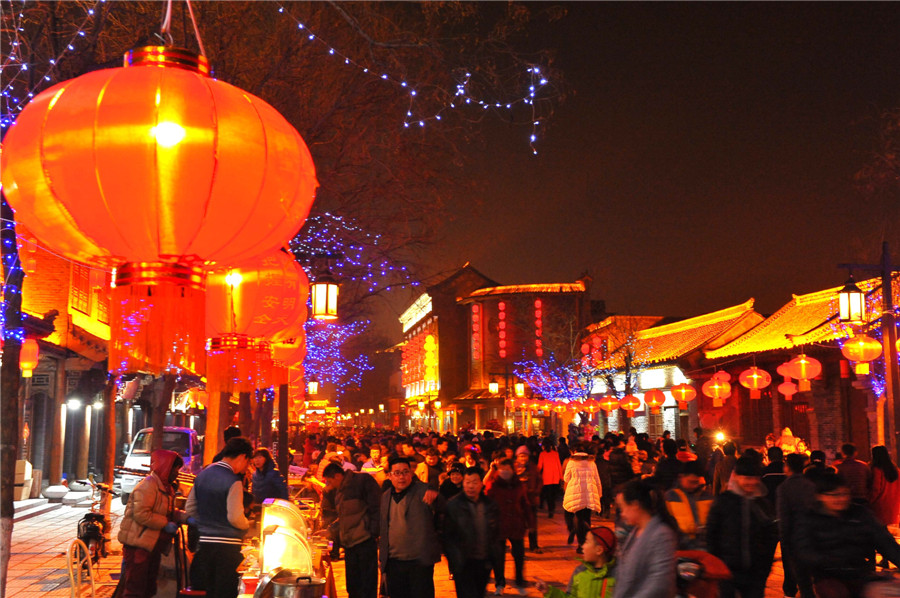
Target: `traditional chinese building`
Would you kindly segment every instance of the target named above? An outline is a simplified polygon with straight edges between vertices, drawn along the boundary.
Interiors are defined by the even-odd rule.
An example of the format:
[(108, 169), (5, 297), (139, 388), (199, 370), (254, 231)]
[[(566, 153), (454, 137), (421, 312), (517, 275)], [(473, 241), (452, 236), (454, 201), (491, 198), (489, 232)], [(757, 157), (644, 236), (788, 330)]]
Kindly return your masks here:
[(602, 310), (602, 302), (591, 303), (590, 294), (591, 279), (586, 276), (572, 283), (506, 285), (480, 288), (459, 299), (458, 303), (466, 309), (468, 387), (463, 392), (453, 397), (450, 407), (454, 410), (456, 426), (480, 429), (491, 425), (505, 430), (522, 429), (532, 432), (557, 428), (550, 421), (550, 413), (542, 413), (540, 418), (529, 417), (530, 410), (512, 410), (506, 401), (516, 396), (533, 397), (536, 390), (524, 386), (515, 376), (517, 365), (526, 362), (539, 363), (553, 354), (569, 354), (581, 330), (593, 319), (592, 307)]
[[(700, 419), (697, 401), (687, 402), (687, 409), (681, 410), (671, 389), (680, 385), (692, 382), (700, 376), (704, 350), (723, 346), (765, 319), (753, 310), (753, 299), (742, 304), (714, 312), (668, 323), (662, 317), (640, 316), (613, 316), (588, 328), (582, 347), (584, 359), (597, 366), (598, 376), (595, 392), (600, 397), (607, 395), (636, 397), (639, 402), (632, 418), (626, 419), (624, 410), (618, 409), (597, 416), (600, 429), (625, 430), (632, 426), (639, 432), (646, 432), (655, 438), (668, 429), (674, 436), (687, 438)], [(663, 393), (665, 401), (655, 413), (646, 406), (645, 393), (656, 389)]]
[(448, 409), (450, 400), (467, 388), (468, 322), (466, 307), (457, 303), (457, 297), (466, 296), (476, 289), (497, 284), (467, 264), (454, 273), (429, 287), (399, 317), (403, 332), (401, 371), (404, 398), (400, 413), (391, 413), (393, 423), (400, 427), (403, 419), (410, 429), (427, 428), (445, 430), (453, 418), (452, 409)]

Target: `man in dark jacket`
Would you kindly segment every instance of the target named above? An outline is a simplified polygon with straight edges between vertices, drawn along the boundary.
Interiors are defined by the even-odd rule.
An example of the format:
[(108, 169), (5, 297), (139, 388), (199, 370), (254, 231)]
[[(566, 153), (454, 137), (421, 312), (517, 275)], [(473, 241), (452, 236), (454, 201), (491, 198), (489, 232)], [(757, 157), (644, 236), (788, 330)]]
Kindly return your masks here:
[(457, 598), (484, 598), (493, 559), (500, 549), (499, 508), (496, 503), (483, 494), (482, 470), (475, 468), (469, 468), (464, 472), (463, 491), (448, 501), (444, 531), (444, 545), (450, 570), (453, 575)]
[(378, 586), (378, 563), (376, 539), (379, 535), (381, 491), (376, 481), (369, 474), (346, 471), (339, 464), (331, 463), (325, 467), (323, 475), (326, 492), (323, 496), (330, 496), (333, 489), (334, 503), (333, 508), (338, 517), (334, 524), (338, 538), (345, 551), (345, 568), (348, 598), (376, 598)]
[(709, 552), (724, 561), (731, 571), (734, 578), (720, 583), (720, 597), (731, 598), (739, 593), (742, 598), (764, 598), (766, 581), (770, 572), (778, 539), (774, 508), (765, 497), (766, 490), (761, 481), (762, 473), (761, 463), (756, 458), (745, 456), (737, 460), (727, 490), (716, 497), (707, 519), (707, 543)]
[(441, 558), (441, 549), (438, 532), (437, 516), (444, 512), (445, 499), (414, 477), (410, 458), (394, 456), (389, 460), (389, 471), (392, 487), (382, 494), (380, 509), (380, 527), (379, 558), (382, 574), (386, 577), (388, 594), (393, 598), (433, 598), (435, 594), (433, 578), (435, 565)]
[(635, 474), (628, 455), (622, 442), (618, 437), (611, 437), (612, 447), (608, 457), (611, 482), (614, 489), (635, 477)]
[(861, 596), (873, 569), (872, 559), (876, 550), (896, 565), (900, 565), (900, 547), (888, 531), (865, 506), (852, 502), (852, 491), (841, 475), (831, 472), (817, 473), (814, 479), (817, 505), (801, 519), (794, 536), (795, 555), (811, 573), (817, 596)]
[(815, 486), (811, 479), (802, 474), (807, 460), (805, 454), (793, 453), (787, 456), (786, 465), (790, 475), (776, 489), (776, 508), (784, 573), (783, 592), (785, 597), (792, 598), (797, 595), (798, 589), (802, 598), (812, 598), (814, 594), (812, 584), (808, 574), (801, 566), (795, 555), (793, 539), (798, 520), (815, 505)]
[(682, 470), (682, 462), (677, 458), (678, 450), (678, 446), (675, 440), (669, 438), (663, 441), (663, 452), (664, 456), (658, 463), (653, 478), (655, 484), (662, 493), (673, 487), (678, 477)]

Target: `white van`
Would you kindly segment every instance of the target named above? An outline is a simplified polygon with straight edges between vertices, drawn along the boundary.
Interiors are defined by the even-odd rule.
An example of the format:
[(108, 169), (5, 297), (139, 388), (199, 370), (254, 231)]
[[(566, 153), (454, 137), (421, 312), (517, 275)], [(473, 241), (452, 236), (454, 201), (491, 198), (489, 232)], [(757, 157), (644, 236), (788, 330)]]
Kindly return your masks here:
[[(129, 497), (135, 486), (150, 473), (150, 455), (152, 451), (153, 439), (153, 428), (145, 428), (137, 432), (129, 449), (123, 465), (125, 469), (133, 471), (147, 471), (144, 475), (129, 473), (123, 473), (120, 480), (121, 496), (122, 503), (126, 504)], [(162, 448), (176, 452), (182, 457), (184, 464), (181, 471), (194, 474), (198, 473), (202, 468), (203, 453), (198, 433), (190, 428), (165, 426), (163, 434)]]

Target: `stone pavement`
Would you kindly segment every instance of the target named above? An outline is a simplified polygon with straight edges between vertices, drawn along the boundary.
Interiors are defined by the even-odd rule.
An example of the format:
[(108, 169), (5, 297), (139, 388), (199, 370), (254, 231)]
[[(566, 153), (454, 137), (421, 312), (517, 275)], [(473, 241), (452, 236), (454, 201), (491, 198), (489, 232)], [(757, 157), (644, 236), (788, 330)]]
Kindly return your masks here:
[[(14, 526), (7, 592), (7, 598), (62, 598), (70, 595), (69, 581), (66, 569), (66, 551), (76, 535), (77, 522), (86, 511), (86, 507), (64, 505), (55, 510), (38, 514), (30, 518), (16, 522)], [(553, 584), (565, 585), (576, 563), (575, 546), (567, 546), (565, 525), (561, 514), (550, 520), (544, 511), (538, 518), (540, 543), (544, 551), (543, 555), (526, 552), (525, 576), (529, 583), (527, 596), (539, 596), (533, 582), (539, 578)], [(110, 556), (100, 561), (98, 581), (106, 586), (98, 590), (98, 596), (108, 596), (120, 569), (120, 546), (113, 540)], [(435, 567), (436, 595), (440, 597), (454, 596), (455, 592), (447, 570), (445, 559)], [(781, 597), (783, 574), (780, 558), (776, 554), (776, 562), (767, 582), (766, 597)], [(340, 561), (333, 564), (339, 597), (346, 597), (344, 562)], [(115, 537), (124, 508), (118, 500), (113, 500), (113, 539)], [(508, 554), (506, 574), (509, 584), (514, 577), (512, 558)], [(164, 595), (164, 588), (171, 587), (172, 583), (160, 585), (160, 596)], [(507, 586), (506, 595), (515, 595), (515, 589)], [(602, 521), (605, 525), (613, 526), (610, 521)], [(490, 582), (489, 595), (494, 590)], [(595, 526), (600, 521), (595, 517)]]

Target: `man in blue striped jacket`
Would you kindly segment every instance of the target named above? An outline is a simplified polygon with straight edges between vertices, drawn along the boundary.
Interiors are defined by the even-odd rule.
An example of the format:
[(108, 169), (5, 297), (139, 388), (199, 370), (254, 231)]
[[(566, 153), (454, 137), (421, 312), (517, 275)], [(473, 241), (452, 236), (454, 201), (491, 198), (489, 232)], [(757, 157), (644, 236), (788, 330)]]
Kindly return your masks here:
[(206, 598), (236, 598), (238, 593), (239, 575), (236, 570), (242, 561), (241, 545), (249, 523), (244, 513), (243, 490), (242, 480), (253, 453), (252, 445), (246, 438), (238, 437), (229, 440), (222, 452), (222, 459), (208, 466), (197, 475), (186, 505), (186, 512), (196, 520), (199, 531), (199, 547), (191, 566), (191, 579), (192, 589), (206, 591)]

